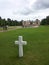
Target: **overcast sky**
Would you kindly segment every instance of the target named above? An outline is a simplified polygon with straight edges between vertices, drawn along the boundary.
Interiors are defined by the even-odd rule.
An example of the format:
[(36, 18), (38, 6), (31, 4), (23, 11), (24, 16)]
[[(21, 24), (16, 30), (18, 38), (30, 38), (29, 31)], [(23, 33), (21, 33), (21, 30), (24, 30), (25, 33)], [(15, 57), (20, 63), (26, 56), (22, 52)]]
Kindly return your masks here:
[(39, 19), (40, 19), (44, 18), (49, 15), (49, 0), (0, 0), (0, 16), (3, 18), (7, 18), (5, 19), (9, 18), (17, 20), (23, 20), (21, 19), (26, 20), (34, 20), (38, 18)]

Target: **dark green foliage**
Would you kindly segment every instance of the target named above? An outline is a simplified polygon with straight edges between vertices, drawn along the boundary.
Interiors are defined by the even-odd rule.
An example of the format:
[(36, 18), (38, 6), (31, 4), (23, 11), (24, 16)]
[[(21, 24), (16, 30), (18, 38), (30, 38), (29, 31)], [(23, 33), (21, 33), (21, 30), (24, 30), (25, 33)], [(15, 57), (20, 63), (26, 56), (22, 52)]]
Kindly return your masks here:
[(49, 25), (49, 16), (48, 16), (44, 19), (42, 19), (41, 24), (42, 25)]
[(7, 25), (10, 26), (21, 26), (22, 25), (22, 21), (12, 20), (9, 18), (7, 20), (3, 19), (0, 17), (0, 26), (2, 26), (2, 27)]
[(47, 21), (48, 20), (44, 19), (41, 21), (41, 25), (47, 25)]
[(47, 23), (49, 26), (49, 16), (46, 17)]

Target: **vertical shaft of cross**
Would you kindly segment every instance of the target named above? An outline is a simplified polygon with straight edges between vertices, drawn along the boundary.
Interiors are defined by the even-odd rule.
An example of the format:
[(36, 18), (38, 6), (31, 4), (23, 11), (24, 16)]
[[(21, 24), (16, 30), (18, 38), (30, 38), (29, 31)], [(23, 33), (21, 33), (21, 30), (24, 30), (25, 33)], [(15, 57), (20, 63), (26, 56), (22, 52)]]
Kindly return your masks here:
[(19, 57), (23, 57), (23, 46), (21, 45), (19, 45)]
[(22, 57), (23, 55), (23, 51), (22, 40), (23, 40), (22, 36), (17, 37), (19, 38), (19, 57)]

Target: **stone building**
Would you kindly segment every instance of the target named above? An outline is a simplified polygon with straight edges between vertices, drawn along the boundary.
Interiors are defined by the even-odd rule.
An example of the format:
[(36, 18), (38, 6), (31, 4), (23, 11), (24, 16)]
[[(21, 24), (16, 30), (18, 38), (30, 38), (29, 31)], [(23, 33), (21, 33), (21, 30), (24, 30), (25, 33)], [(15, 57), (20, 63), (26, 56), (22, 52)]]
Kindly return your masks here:
[(22, 24), (23, 27), (29, 27), (30, 25), (30, 21), (23, 21)]
[(36, 19), (36, 20), (32, 22), (32, 25), (30, 20), (24, 21), (22, 21), (22, 26), (24, 27), (28, 27), (39, 26), (40, 24), (40, 20)]
[(33, 23), (33, 26), (39, 26), (40, 24), (40, 20), (36, 19)]

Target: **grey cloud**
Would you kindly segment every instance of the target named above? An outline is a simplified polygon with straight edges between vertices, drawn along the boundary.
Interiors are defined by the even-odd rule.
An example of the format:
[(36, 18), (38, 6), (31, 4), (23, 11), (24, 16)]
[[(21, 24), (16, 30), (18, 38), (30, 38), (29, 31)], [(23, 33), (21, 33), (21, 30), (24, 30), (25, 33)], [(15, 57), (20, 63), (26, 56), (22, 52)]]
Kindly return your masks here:
[(16, 14), (26, 15), (29, 15), (32, 11), (30, 9), (26, 8), (21, 8), (20, 10), (16, 11), (13, 12), (14, 16)]
[(30, 9), (29, 7), (28, 4), (29, 6), (28, 0), (23, 0), (22, 3), (22, 5), (19, 10), (15, 11), (14, 14), (14, 15), (17, 14), (25, 15), (29, 15), (33, 13), (37, 13), (38, 10), (42, 10), (48, 8), (49, 8), (49, 0), (36, 0), (33, 6), (33, 3)]
[(20, 13), (23, 15), (28, 15), (32, 13), (32, 10), (28, 8), (24, 8)]
[[(29, 15), (29, 14), (37, 12), (37, 10), (41, 10), (49, 8), (49, 0), (36, 0), (33, 6), (33, 3), (31, 7), (32, 8), (26, 7), (25, 7), (19, 12), (23, 15)], [(27, 3), (28, 5), (28, 2)]]
[(34, 9), (39, 10), (40, 9), (44, 9), (49, 8), (49, 0), (37, 0), (34, 4)]
[[(49, 8), (49, 0), (36, 0), (36, 1), (33, 6), (33, 3), (31, 7), (32, 8), (26, 7), (24, 8), (19, 12), (23, 15), (29, 15), (29, 14), (37, 12), (37, 10), (41, 10)], [(28, 3), (27, 2), (27, 4), (28, 4)]]

